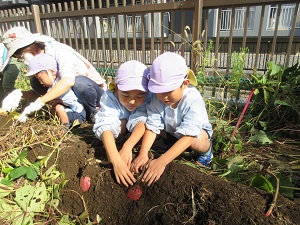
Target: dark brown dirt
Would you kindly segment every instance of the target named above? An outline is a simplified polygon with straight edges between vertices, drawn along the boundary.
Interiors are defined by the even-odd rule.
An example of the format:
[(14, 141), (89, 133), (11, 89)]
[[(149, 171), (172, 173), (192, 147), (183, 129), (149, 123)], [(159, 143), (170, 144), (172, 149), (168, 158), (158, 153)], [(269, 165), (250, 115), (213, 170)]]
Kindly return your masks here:
[[(176, 161), (172, 162), (167, 168), (159, 181), (149, 187), (141, 184), (143, 193), (139, 201), (131, 201), (126, 196), (127, 188), (116, 183), (111, 166), (98, 163), (107, 159), (101, 141), (95, 138), (89, 124), (76, 129), (62, 144), (57, 163), (58, 170), (65, 173), (68, 182), (62, 193), (60, 208), (61, 212), (76, 216), (87, 210), (91, 220), (95, 221), (98, 214), (103, 220), (99, 224), (146, 225), (153, 225), (202, 224), (217, 225), (254, 224), (265, 225), (269, 224), (280, 225), (295, 225), (300, 223), (300, 209), (299, 198), (289, 199), (279, 195), (276, 206), (271, 216), (266, 218), (265, 214), (272, 200), (273, 195), (257, 189), (239, 183), (227, 181), (223, 178), (211, 175), (205, 170), (200, 170)], [(91, 189), (84, 193), (81, 191), (79, 183), (81, 176), (89, 176), (91, 180)], [(48, 154), (47, 148), (34, 147), (30, 152), (29, 159), (34, 160), (36, 156)], [(265, 151), (283, 149), (283, 147), (275, 145)], [(264, 149), (257, 149), (262, 153)], [(50, 160), (48, 164), (54, 163)]]

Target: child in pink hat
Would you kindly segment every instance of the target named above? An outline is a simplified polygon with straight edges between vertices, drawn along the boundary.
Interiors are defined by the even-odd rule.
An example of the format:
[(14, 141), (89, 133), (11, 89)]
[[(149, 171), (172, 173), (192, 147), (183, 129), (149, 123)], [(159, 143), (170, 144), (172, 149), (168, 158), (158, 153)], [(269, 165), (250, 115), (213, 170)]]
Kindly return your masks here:
[[(130, 170), (130, 166), (132, 161), (132, 149), (142, 137), (145, 131), (145, 123), (147, 118), (146, 105), (150, 102), (151, 94), (148, 90), (148, 78), (149, 70), (144, 64), (135, 60), (131, 60), (122, 64), (117, 71), (115, 83), (110, 83), (109, 88), (102, 96), (100, 102), (100, 110), (96, 115), (93, 130), (95, 134), (103, 143), (109, 159), (113, 166), (117, 182), (126, 185), (124, 186), (132, 185), (136, 180)], [(120, 150), (118, 151), (115, 139), (122, 138), (128, 131), (132, 134), (130, 136), (126, 141)], [(147, 156), (141, 159), (144, 164), (148, 161), (148, 154)]]
[(164, 171), (167, 165), (187, 149), (190, 148), (199, 154), (198, 161), (204, 166), (208, 166), (212, 158), (211, 144), (210, 140), (213, 132), (202, 96), (196, 88), (197, 82), (195, 75), (186, 65), (184, 58), (176, 53), (166, 52), (156, 58), (153, 63), (150, 69), (150, 74), (148, 88), (153, 93), (151, 101), (147, 108), (147, 113), (146, 130), (144, 134), (139, 156), (132, 162), (132, 167), (137, 173), (139, 168), (143, 165), (139, 158), (146, 156), (158, 134), (166, 138), (168, 133), (173, 136), (178, 140), (167, 151), (158, 158), (150, 161), (147, 169), (143, 176), (142, 180), (150, 185), (158, 180)]
[[(69, 90), (50, 102), (54, 113), (58, 116), (62, 124), (63, 124), (68, 128), (77, 120), (80, 124), (86, 120), (86, 113), (82, 104), (78, 102), (78, 99), (71, 88)], [(35, 76), (43, 86), (48, 88), (48, 91), (55, 87), (55, 86), (59, 81), (61, 79), (59, 73), (58, 65), (55, 59), (50, 55), (45, 53), (41, 53), (33, 57), (28, 66), (29, 71), (27, 76)], [(31, 111), (35, 111), (31, 108), (36, 104), (32, 103), (28, 106), (27, 106), (21, 115), (18, 120), (21, 122), (25, 122), (27, 120), (27, 116)]]

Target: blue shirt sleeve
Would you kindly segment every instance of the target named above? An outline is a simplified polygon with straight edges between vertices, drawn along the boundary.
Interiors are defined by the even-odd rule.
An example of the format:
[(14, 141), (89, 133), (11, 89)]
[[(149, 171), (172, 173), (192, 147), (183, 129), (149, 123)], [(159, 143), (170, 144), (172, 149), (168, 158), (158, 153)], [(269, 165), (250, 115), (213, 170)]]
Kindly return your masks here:
[(108, 130), (112, 132), (114, 136), (114, 138), (118, 138), (120, 131), (120, 126), (121, 124), (120, 117), (122, 117), (122, 109), (118, 100), (114, 95), (114, 93), (113, 93), (108, 90), (101, 96), (100, 103), (100, 108), (99, 112), (95, 115), (95, 123), (93, 127), (93, 132), (95, 133), (96, 137), (102, 140), (101, 137), (103, 132)]
[(212, 127), (209, 121), (206, 109), (205, 104), (202, 97), (198, 91), (195, 88), (187, 90), (188, 94), (184, 96), (177, 108), (182, 109), (178, 111), (180, 119), (182, 117), (181, 122), (173, 134), (178, 137), (183, 136), (191, 136), (196, 137), (200, 134), (203, 129), (207, 130), (208, 133), (211, 137), (212, 133)]
[(153, 94), (151, 100), (150, 104), (147, 105), (147, 115), (146, 128), (157, 134), (160, 134), (160, 130), (164, 130), (163, 111), (164, 113), (164, 103), (163, 103), (157, 98), (155, 94)]

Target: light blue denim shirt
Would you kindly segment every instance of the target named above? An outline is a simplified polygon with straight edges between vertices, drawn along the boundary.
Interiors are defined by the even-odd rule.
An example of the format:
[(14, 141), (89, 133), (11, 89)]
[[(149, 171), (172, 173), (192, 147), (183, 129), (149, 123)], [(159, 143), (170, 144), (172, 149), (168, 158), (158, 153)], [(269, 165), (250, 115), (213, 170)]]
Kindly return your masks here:
[[(65, 107), (64, 107), (66, 112), (76, 112), (81, 113), (84, 109), (84, 108), (82, 104), (78, 102), (78, 98), (77, 97), (73, 91), (74, 90), (70, 89), (69, 90), (59, 97), (62, 101), (63, 102)], [(60, 79), (59, 75), (54, 82), (53, 87)], [(49, 91), (52, 87), (51, 87), (47, 90)]]
[(155, 94), (152, 95), (151, 103), (147, 107), (147, 112), (148, 116), (146, 124), (147, 129), (152, 131), (157, 134), (159, 134), (160, 130), (164, 130), (178, 138), (180, 138), (183, 136), (189, 136), (198, 137), (203, 129), (207, 131), (208, 135), (211, 137), (213, 132), (211, 123), (210, 123), (206, 109), (205, 104), (201, 95), (198, 90), (194, 87), (190, 85), (189, 87), (184, 90), (183, 96), (178, 105), (175, 109), (165, 104), (157, 98)]
[(119, 136), (120, 132), (121, 119), (127, 119), (126, 127), (130, 133), (138, 122), (143, 122), (145, 123), (147, 119), (147, 115), (146, 106), (150, 102), (151, 98), (151, 94), (150, 92), (147, 94), (145, 102), (134, 111), (129, 111), (120, 103), (116, 93), (108, 90), (101, 96), (100, 103), (100, 108), (99, 112), (95, 115), (95, 123), (93, 127), (93, 130), (97, 138), (101, 139), (102, 133), (107, 130), (110, 130), (113, 134), (115, 139)]

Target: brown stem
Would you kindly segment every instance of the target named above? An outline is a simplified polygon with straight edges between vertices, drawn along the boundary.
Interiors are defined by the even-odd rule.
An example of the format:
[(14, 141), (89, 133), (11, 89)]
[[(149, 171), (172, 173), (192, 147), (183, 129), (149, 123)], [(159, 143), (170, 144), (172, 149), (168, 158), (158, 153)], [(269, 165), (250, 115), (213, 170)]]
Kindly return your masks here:
[(271, 214), (274, 207), (275, 207), (279, 191), (280, 181), (275, 174), (268, 169), (266, 169), (266, 172), (272, 175), (276, 180), (276, 189), (273, 199), (272, 203), (271, 203), (269, 208), (265, 215), (267, 217)]

